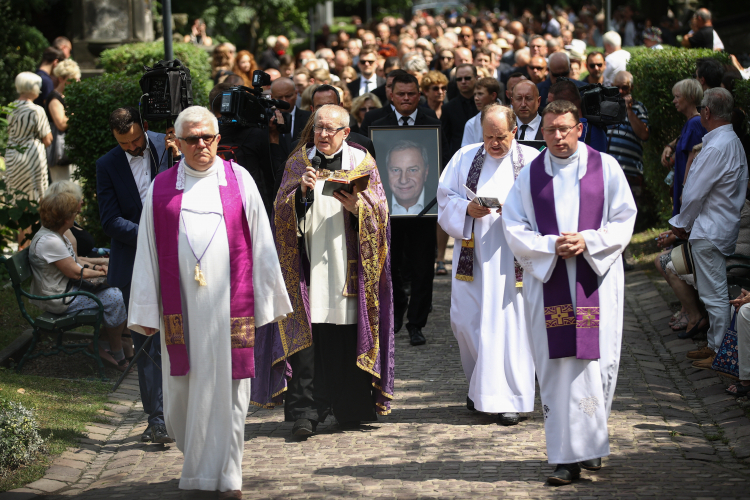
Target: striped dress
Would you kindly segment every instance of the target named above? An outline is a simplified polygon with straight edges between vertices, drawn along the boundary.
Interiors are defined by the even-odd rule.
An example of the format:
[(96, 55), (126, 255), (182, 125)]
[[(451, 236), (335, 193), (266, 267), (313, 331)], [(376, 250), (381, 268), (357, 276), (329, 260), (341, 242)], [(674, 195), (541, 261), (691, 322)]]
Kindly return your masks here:
[[(8, 148), (6, 154), (6, 166), (5, 179), (8, 189), (17, 189), (23, 191), (32, 199), (39, 200), (43, 195), (48, 186), (48, 173), (46, 149), (41, 139), (51, 132), (49, 123), (43, 108), (27, 100), (17, 100), (12, 104), (16, 107), (10, 115), (8, 126)], [(11, 147), (18, 147), (25, 148), (23, 152), (19, 152)]]

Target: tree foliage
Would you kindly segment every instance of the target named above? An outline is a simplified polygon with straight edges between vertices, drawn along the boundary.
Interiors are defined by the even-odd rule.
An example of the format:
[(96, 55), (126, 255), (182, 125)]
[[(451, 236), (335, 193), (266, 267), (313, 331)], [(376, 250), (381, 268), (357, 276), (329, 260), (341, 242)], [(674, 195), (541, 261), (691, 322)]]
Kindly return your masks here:
[(671, 213), (672, 205), (669, 198), (669, 191), (664, 181), (668, 172), (660, 163), (661, 153), (665, 145), (678, 136), (685, 122), (685, 117), (677, 112), (672, 102), (672, 88), (675, 83), (686, 78), (692, 78), (695, 73), (696, 61), (703, 57), (716, 57), (723, 65), (729, 62), (725, 53), (704, 49), (690, 49), (666, 47), (663, 51), (641, 50), (634, 52), (627, 66), (627, 70), (632, 73), (634, 84), (633, 95), (634, 99), (643, 102), (648, 112), (650, 133), (648, 141), (644, 145), (644, 174), (646, 193), (642, 198), (641, 213), (649, 216), (654, 220), (640, 221), (647, 224), (656, 224), (665, 222)]
[(43, 51), (49, 44), (39, 30), (28, 25), (21, 17), (21, 12), (17, 3), (11, 0), (0, 0), (0, 18), (4, 20), (4, 25), (0, 32), (0, 81), (0, 105), (13, 101), (17, 95), (15, 88), (15, 78), (18, 73), (25, 71), (35, 71), (40, 60)]

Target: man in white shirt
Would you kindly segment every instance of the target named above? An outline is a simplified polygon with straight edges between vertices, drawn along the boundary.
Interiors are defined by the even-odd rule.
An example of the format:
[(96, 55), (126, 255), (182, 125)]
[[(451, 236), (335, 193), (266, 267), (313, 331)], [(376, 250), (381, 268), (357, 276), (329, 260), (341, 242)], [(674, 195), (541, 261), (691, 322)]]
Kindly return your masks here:
[(605, 52), (606, 69), (604, 70), (603, 83), (606, 86), (611, 86), (615, 75), (621, 71), (625, 71), (627, 63), (630, 58), (630, 53), (621, 48), (622, 41), (620, 35), (615, 31), (609, 31), (602, 36)]
[(734, 102), (730, 93), (721, 87), (705, 90), (700, 110), (701, 124), (709, 131), (703, 138), (703, 148), (693, 161), (683, 192), (680, 213), (670, 220), (675, 236), (690, 241), (695, 266), (697, 287), (700, 298), (704, 303), (709, 317), (708, 345), (696, 351), (688, 352), (688, 358), (697, 360), (692, 365), (698, 368), (710, 368), (728, 325), (727, 300), (726, 257), (734, 252), (739, 230), (740, 212), (745, 200), (748, 179), (747, 162), (743, 147), (731, 124), (731, 119)]
[(391, 215), (417, 215), (424, 209), (425, 203), (424, 185), (429, 173), (429, 162), (426, 148), (412, 141), (404, 140), (398, 142), (388, 153), (386, 160), (389, 187), (392, 193), (391, 204), (392, 208)]
[(513, 109), (516, 115), (516, 120), (518, 128), (516, 135), (516, 140), (543, 140), (541, 126), (541, 117), (538, 113), (541, 101), (537, 86), (530, 81), (521, 81), (513, 87), (512, 96), (512, 103)]
[(377, 55), (375, 51), (371, 49), (363, 49), (360, 54), (358, 64), (360, 72), (360, 76), (347, 84), (352, 97), (355, 98), (366, 93), (372, 92), (377, 88), (385, 83), (384, 79), (377, 76), (376, 72), (377, 62)]
[(464, 129), (464, 133), (462, 138), (461, 147), (482, 142), (483, 138), (481, 119), (481, 111), (488, 105), (499, 102), (498, 97), (500, 96), (501, 88), (499, 83), (495, 78), (489, 77), (479, 79), (475, 86), (474, 91), (474, 102), (479, 113), (467, 121)]

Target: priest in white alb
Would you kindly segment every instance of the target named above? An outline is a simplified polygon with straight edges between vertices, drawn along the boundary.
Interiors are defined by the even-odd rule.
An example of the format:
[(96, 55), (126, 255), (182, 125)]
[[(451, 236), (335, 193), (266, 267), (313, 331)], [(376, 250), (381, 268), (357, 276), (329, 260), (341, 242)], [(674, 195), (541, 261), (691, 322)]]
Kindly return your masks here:
[(512, 251), (524, 269), (524, 297), (531, 347), (541, 392), (548, 460), (558, 468), (547, 478), (552, 485), (568, 484), (580, 476), (581, 468), (596, 470), (601, 468), (601, 459), (610, 453), (607, 423), (617, 380), (622, 337), (624, 274), (621, 255), (630, 241), (637, 213), (632, 195), (621, 167), (611, 156), (599, 153), (578, 140), (582, 133), (577, 107), (565, 100), (549, 103), (543, 111), (542, 130), (548, 149), (522, 170), (503, 206), (503, 220), (506, 237)]
[(149, 336), (160, 332), (159, 340), (164, 346), (162, 361), (165, 425), (184, 455), (180, 489), (219, 491), (221, 498), (241, 498), (244, 427), (250, 396), (251, 378), (255, 376), (254, 348), (256, 327), (281, 320), (292, 310), (282, 275), (268, 219), (260, 195), (250, 174), (236, 163), (224, 161), (215, 155), (220, 139), (217, 120), (207, 109), (195, 106), (185, 109), (176, 120), (175, 127), (183, 157), (179, 164), (158, 175), (148, 190), (140, 222), (128, 322), (129, 328)]
[(462, 363), (469, 387), (466, 406), (471, 410), (498, 414), (502, 425), (516, 425), (519, 421), (519, 412), (533, 412), (535, 390), (534, 369), (524, 315), (521, 275), (502, 230), (502, 210), (486, 202), (486, 198), (495, 198), (502, 204), (523, 166), (539, 155), (537, 150), (517, 143), (514, 139), (516, 129), (514, 112), (511, 108), (497, 104), (489, 104), (480, 113), (483, 143), (464, 146), (454, 156), (442, 173), (438, 189), (438, 223), (456, 242), (453, 258), (453, 277), (451, 297), (451, 327), (459, 345)]

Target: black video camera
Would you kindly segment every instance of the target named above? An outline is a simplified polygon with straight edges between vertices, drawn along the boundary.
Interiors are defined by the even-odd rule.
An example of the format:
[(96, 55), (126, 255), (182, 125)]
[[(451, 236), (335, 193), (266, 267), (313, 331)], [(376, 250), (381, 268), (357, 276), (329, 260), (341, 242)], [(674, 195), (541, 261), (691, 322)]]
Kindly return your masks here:
[[(271, 84), (270, 75), (260, 70), (256, 70), (253, 74), (253, 89), (243, 86), (232, 87), (216, 97), (221, 99), (220, 106), (220, 123), (245, 127), (254, 126), (262, 128), (267, 128), (274, 114), (274, 109), (290, 109), (288, 102), (272, 99), (263, 94), (262, 87)], [(277, 126), (279, 133), (291, 133), (291, 119), (285, 119), (283, 124)]]
[(174, 120), (184, 109), (193, 105), (193, 100), (190, 71), (179, 59), (168, 61), (162, 60), (152, 68), (144, 67), (145, 72), (139, 83), (146, 99), (143, 105), (142, 117), (147, 120)]
[(581, 109), (583, 116), (589, 123), (607, 126), (621, 123), (627, 118), (627, 109), (625, 101), (621, 96), (617, 87), (606, 87), (600, 84), (592, 84), (580, 88), (579, 90), (581, 97)]

